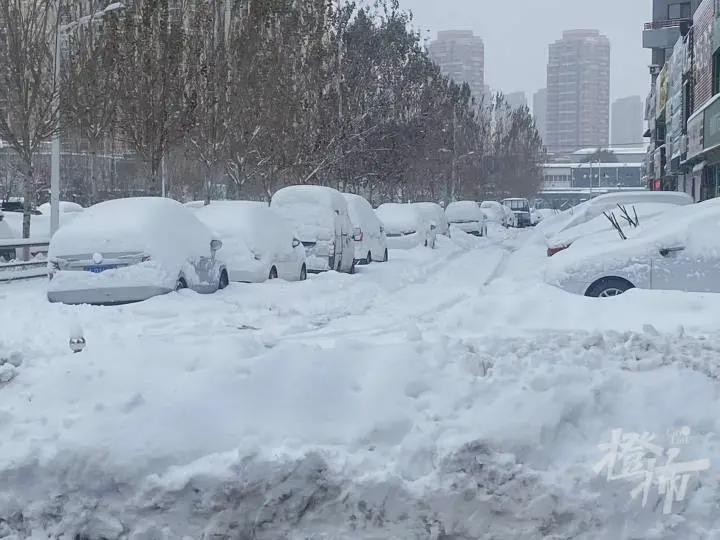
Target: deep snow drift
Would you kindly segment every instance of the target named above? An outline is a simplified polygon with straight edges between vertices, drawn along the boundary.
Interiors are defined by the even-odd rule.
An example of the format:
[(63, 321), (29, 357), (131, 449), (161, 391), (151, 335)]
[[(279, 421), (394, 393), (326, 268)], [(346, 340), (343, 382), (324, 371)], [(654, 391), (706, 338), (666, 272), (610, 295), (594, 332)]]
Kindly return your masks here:
[[(497, 228), (484, 240), (455, 231), (453, 241), (442, 237), (437, 250), (392, 251), (390, 263), (360, 268), (358, 275), (323, 274), (301, 283), (235, 284), (217, 295), (201, 296), (187, 291), (124, 307), (70, 307), (46, 304), (42, 282), (18, 283), (0, 286), (0, 538), (129, 539), (351, 539), (716, 538), (720, 537), (719, 484), (720, 337), (715, 326), (720, 314), (720, 296), (640, 291), (603, 301), (572, 296), (542, 283), (545, 243), (535, 231), (505, 232)], [(669, 449), (678, 448), (677, 463), (710, 461), (710, 469), (689, 475), (682, 501), (675, 491), (671, 511), (665, 514), (661, 484), (650, 483), (645, 500), (630, 495), (645, 477), (608, 480), (608, 468), (597, 468), (608, 455), (599, 445), (609, 443), (614, 430), (655, 436), (650, 447), (662, 450), (655, 467), (665, 466)], [(70, 330), (80, 326), (89, 345), (82, 354), (71, 355), (67, 344)]]

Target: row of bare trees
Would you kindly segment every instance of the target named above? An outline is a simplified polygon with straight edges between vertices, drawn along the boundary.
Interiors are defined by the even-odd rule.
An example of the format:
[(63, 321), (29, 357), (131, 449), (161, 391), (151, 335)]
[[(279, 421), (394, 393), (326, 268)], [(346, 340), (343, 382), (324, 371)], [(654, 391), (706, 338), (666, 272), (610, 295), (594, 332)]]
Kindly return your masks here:
[[(372, 7), (321, 0), (133, 0), (100, 20), (91, 16), (106, 7), (110, 0), (0, 0), (0, 138), (13, 149), (17, 175), (21, 175), (27, 210), (48, 180), (36, 172), (38, 156), (57, 128), (63, 130), (63, 196), (86, 204), (128, 193), (168, 194), (180, 199), (219, 197), (266, 198), (281, 186), (293, 183), (318, 183), (365, 195), (374, 203), (390, 200), (445, 200), (535, 194), (541, 181), (542, 142), (527, 108), (511, 110), (499, 95), (484, 103), (471, 95), (468, 86), (449, 81), (428, 57), (418, 36), (409, 30), (410, 17), (395, 0), (377, 0)], [(53, 47), (60, 33), (63, 67), (59, 85), (53, 84)], [(78, 172), (78, 155), (85, 165)]]

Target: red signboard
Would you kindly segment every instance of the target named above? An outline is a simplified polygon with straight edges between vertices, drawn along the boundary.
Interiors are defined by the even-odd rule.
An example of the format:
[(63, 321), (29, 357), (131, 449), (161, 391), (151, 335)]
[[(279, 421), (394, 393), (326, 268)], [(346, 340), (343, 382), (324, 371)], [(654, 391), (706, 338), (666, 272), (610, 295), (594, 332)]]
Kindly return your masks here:
[(660, 179), (655, 179), (654, 181), (653, 190), (657, 191), (661, 191), (662, 189), (662, 183)]

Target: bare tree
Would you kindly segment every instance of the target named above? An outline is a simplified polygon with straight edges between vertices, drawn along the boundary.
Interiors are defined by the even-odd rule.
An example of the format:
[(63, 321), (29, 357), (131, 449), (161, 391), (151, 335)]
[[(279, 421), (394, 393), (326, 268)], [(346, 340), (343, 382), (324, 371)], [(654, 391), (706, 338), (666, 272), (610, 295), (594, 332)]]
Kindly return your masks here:
[(55, 3), (48, 0), (0, 0), (0, 139), (4, 139), (17, 154), (23, 166), (24, 184), (23, 194), (24, 198), (23, 237), (27, 238), (30, 234), (30, 218), (35, 196), (35, 157), (42, 144), (48, 141), (58, 128), (57, 89), (54, 82), (54, 64), (51, 48), (57, 36), (59, 22), (53, 7)]

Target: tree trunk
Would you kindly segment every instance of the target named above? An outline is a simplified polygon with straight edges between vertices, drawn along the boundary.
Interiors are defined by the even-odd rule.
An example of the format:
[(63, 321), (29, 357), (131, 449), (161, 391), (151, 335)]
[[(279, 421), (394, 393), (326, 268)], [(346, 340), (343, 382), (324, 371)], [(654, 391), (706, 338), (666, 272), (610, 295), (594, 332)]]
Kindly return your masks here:
[[(24, 198), (23, 205), (23, 227), (22, 234), (23, 238), (29, 238), (31, 229), (31, 215), (34, 197), (34, 170), (32, 162), (32, 157), (30, 160), (26, 162)], [(30, 251), (29, 247), (23, 248), (23, 260), (26, 261), (30, 259)]]
[(95, 173), (95, 163), (96, 153), (97, 153), (95, 144), (93, 143), (90, 150), (89, 163), (90, 189), (90, 200), (89, 202), (91, 206), (97, 202), (97, 189)]

